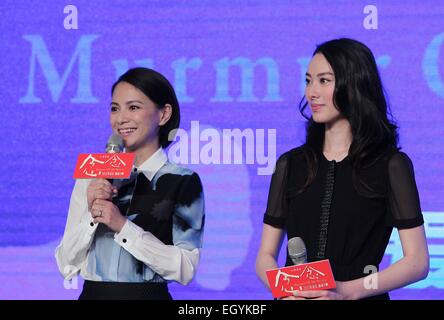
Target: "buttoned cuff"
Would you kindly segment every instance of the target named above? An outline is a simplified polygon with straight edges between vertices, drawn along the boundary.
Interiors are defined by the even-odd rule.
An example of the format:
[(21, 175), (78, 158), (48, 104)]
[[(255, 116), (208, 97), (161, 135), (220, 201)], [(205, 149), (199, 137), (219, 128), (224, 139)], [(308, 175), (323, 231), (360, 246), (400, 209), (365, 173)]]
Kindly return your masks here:
[(136, 239), (140, 238), (144, 232), (144, 230), (140, 227), (128, 219), (127, 220), (119, 233), (115, 233), (114, 238), (114, 239), (118, 244), (124, 248), (131, 247), (136, 240)]
[(83, 217), (82, 222), (81, 221), (82, 228), (86, 230), (88, 235), (93, 235), (95, 232), (99, 224), (100, 223), (94, 223), (94, 219), (92, 217), (90, 212), (88, 212), (88, 215)]

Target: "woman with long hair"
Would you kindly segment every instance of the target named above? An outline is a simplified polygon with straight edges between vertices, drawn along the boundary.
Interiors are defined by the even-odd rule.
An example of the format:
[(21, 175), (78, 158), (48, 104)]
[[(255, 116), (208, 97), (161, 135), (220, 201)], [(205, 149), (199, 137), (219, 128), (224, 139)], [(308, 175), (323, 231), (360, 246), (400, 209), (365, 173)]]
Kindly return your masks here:
[[(288, 239), (299, 236), (306, 245), (308, 262), (329, 259), (337, 285), (335, 290), (301, 291), (288, 299), (389, 299), (388, 292), (426, 278), (429, 268), (429, 258), (418, 193), (411, 159), (398, 148), (397, 127), (390, 119), (383, 87), (374, 57), (370, 49), (358, 41), (343, 38), (326, 42), (318, 46), (313, 55), (306, 74), (305, 96), (300, 104), (300, 112), (307, 118), (306, 139), (304, 144), (283, 154), (278, 160), (271, 182), (260, 247), (256, 262), (256, 273), (268, 288), (266, 270), (277, 268), (277, 258), (285, 233)], [(378, 270), (394, 226), (398, 229), (404, 255), (402, 259), (384, 270)], [(377, 270), (377, 286), (365, 286), (365, 280), (370, 266)], [(292, 264), (287, 254), (287, 266)], [(311, 116), (305, 114), (309, 106)]]

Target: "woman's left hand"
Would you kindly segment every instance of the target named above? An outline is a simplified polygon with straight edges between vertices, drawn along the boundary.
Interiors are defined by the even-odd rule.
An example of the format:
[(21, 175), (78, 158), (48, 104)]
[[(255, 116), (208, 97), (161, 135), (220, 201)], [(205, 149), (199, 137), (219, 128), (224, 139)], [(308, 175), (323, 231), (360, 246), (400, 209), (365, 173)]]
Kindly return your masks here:
[(100, 199), (96, 199), (93, 203), (91, 210), (91, 213), (95, 223), (102, 223), (108, 226), (112, 231), (116, 232), (120, 232), (124, 225), (127, 219), (121, 214), (119, 208), (112, 203), (111, 201), (107, 200)]

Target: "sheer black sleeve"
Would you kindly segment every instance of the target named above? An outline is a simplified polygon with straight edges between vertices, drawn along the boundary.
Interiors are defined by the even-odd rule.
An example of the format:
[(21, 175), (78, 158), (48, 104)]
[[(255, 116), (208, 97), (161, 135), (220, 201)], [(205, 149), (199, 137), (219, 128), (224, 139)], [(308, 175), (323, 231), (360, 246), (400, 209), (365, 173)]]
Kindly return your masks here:
[(388, 203), (389, 207), (388, 224), (399, 229), (404, 229), (416, 227), (421, 225), (424, 223), (420, 205), (420, 201), (414, 175), (414, 171), (412, 163), (408, 156), (404, 153), (398, 152), (391, 156), (388, 162), (388, 177), (389, 184)]
[(266, 212), (264, 215), (263, 223), (279, 228), (285, 228), (286, 219), (287, 215), (286, 194), (287, 175), (289, 159), (289, 154), (285, 153), (277, 161), (275, 170), (272, 176), (269, 192)]

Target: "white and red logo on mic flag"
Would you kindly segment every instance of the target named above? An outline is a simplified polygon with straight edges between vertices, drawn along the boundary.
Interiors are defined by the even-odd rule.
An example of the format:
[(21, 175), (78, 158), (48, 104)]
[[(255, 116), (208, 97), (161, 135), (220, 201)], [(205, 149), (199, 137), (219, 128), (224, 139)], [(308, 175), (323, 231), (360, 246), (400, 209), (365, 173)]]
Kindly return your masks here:
[(135, 157), (135, 153), (101, 153), (97, 154), (80, 154), (77, 160), (74, 175), (74, 179), (89, 179), (93, 178), (116, 179), (125, 179), (130, 177)]
[(266, 272), (270, 288), (274, 297), (279, 298), (293, 295), (295, 291), (323, 290), (336, 288), (336, 286), (330, 264), (328, 260), (321, 260), (321, 261), (285, 267), (277, 269), (267, 270)]

